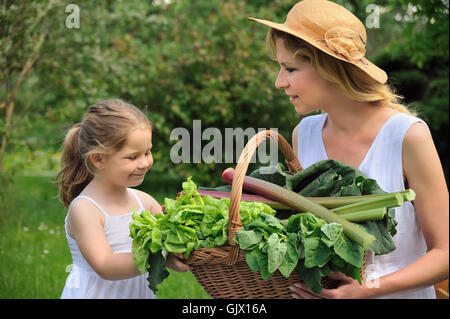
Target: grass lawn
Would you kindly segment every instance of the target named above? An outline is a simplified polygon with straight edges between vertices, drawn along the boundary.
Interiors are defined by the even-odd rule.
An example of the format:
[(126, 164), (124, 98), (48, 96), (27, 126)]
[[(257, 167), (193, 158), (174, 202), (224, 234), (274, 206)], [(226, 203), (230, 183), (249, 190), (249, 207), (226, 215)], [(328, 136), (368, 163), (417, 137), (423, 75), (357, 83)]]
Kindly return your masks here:
[[(19, 175), (14, 178), (14, 182), (7, 185), (0, 185), (5, 195), (4, 202), (0, 204), (0, 299), (7, 298), (59, 298), (63, 289), (68, 272), (67, 270), (72, 262), (64, 231), (64, 221), (66, 210), (57, 197), (57, 190), (52, 181), (55, 175), (49, 174), (41, 174), (37, 175)], [(158, 298), (183, 299), (201, 299), (210, 297), (198, 283), (191, 272), (177, 273), (170, 270), (170, 275), (159, 287)], [(162, 192), (156, 193), (149, 191), (161, 204), (165, 196), (173, 197), (174, 193), (166, 195)]]

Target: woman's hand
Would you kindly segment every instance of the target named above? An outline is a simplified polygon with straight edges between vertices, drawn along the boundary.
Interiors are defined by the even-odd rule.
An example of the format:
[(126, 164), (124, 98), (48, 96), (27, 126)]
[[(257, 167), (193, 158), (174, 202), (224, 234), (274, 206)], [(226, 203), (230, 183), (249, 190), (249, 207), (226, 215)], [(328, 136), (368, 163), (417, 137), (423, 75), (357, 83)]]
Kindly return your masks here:
[(179, 258), (176, 254), (170, 253), (169, 253), (166, 260), (166, 267), (170, 268), (177, 272), (184, 272), (191, 269), (190, 268), (190, 267), (182, 261), (182, 254)]
[(292, 296), (297, 299), (324, 299), (322, 298), (331, 299), (354, 299), (365, 298), (367, 297), (364, 282), (362, 286), (357, 281), (352, 278), (347, 276), (340, 272), (336, 272), (329, 275), (328, 277), (337, 280), (341, 281), (338, 287), (333, 289), (329, 289), (323, 288), (320, 294), (316, 294), (311, 291), (304, 283), (299, 283), (289, 287), (293, 292)]

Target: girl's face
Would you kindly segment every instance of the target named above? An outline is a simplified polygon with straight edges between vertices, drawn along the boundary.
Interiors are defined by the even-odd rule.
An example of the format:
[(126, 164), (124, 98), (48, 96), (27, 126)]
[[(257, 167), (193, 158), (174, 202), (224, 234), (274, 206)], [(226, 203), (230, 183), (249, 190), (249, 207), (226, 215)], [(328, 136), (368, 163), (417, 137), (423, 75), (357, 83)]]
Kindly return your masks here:
[(284, 39), (278, 38), (276, 44), (277, 60), (281, 67), (275, 83), (276, 88), (285, 90), (286, 95), (288, 95), (291, 103), (293, 104), (297, 113), (302, 114), (306, 114), (320, 109), (325, 102), (324, 98), (327, 92), (330, 88), (329, 82), (322, 78), (313, 66), (309, 63), (298, 58), (294, 58), (293, 53), (285, 48)]
[(132, 131), (128, 136), (122, 148), (105, 157), (103, 163), (103, 168), (101, 171), (102, 176), (106, 177), (113, 183), (120, 186), (133, 187), (140, 185), (143, 181), (146, 174), (153, 164), (153, 159), (151, 151), (152, 145), (152, 134), (150, 128), (141, 128)]

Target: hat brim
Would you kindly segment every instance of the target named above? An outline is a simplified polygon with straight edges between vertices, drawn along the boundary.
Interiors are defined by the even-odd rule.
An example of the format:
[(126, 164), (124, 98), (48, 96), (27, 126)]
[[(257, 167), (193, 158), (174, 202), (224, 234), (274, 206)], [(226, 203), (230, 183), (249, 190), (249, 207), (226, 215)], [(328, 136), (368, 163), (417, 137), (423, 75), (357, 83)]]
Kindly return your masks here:
[(284, 24), (276, 23), (271, 21), (249, 17), (248, 19), (265, 25), (277, 30), (290, 34), (296, 37), (300, 38), (322, 51), (336, 58), (345, 62), (350, 63), (356, 66), (365, 72), (369, 76), (379, 83), (386, 83), (388, 77), (387, 76), (386, 72), (374, 64), (364, 57), (360, 60), (350, 61), (344, 57), (339, 55), (328, 49), (325, 43), (320, 41), (315, 40), (311, 37), (306, 34), (299, 34), (298, 31), (293, 30)]

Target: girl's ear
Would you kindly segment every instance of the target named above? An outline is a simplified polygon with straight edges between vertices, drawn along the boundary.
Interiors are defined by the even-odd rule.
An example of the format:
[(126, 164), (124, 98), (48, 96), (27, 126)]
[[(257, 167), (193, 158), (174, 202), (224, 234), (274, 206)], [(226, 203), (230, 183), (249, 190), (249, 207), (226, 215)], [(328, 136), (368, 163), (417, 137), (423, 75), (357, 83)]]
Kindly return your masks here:
[(90, 154), (89, 157), (92, 163), (97, 169), (101, 169), (103, 168), (103, 164), (104, 160), (102, 155), (97, 153), (93, 153), (95, 154)]

